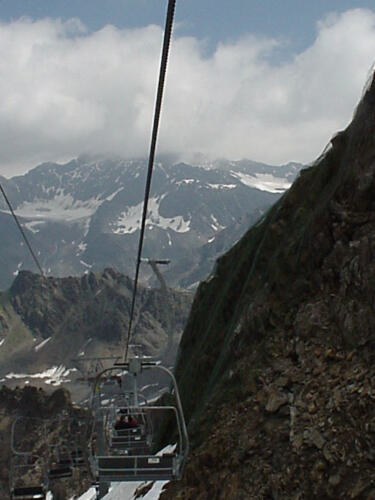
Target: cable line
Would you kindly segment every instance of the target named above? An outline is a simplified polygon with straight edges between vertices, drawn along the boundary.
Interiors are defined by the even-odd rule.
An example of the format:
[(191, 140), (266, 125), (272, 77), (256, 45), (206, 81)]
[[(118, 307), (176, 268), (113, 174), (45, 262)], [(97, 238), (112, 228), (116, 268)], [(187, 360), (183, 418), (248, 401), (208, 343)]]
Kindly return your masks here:
[(176, 0), (169, 0), (166, 19), (163, 46), (161, 60), (158, 86), (155, 107), (152, 134), (149, 157), (146, 183), (143, 210), (138, 250), (131, 308), (127, 337), (123, 360), (125, 363), (127, 359), (130, 337), (134, 314), (135, 303), (141, 259), (148, 206), (148, 202), (150, 191), (153, 166), (161, 108), (164, 86), (172, 27)]
[(0, 189), (8, 206), (15, 221), (29, 250), (40, 273), (43, 278), (45, 278), (45, 276), (41, 266), (36, 256), (20, 223), (17, 217), (7, 196), (1, 184), (0, 185)]

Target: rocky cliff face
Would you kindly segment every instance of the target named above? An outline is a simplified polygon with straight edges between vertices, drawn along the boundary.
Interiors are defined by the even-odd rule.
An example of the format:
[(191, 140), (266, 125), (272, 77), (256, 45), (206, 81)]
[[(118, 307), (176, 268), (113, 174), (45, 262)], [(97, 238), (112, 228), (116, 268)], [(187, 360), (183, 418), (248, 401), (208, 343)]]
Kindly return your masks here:
[(177, 373), (194, 448), (182, 482), (174, 484), (162, 498), (206, 499), (217, 498), (245, 499), (360, 498), (375, 498), (373, 471), (375, 456), (375, 314), (375, 84), (373, 80), (363, 97), (348, 128), (334, 137), (328, 150), (313, 166), (303, 171), (290, 189), (254, 227), (225, 255), (218, 261), (214, 275), (199, 287), (182, 340)]
[[(101, 273), (90, 273), (78, 278), (44, 278), (30, 272), (20, 272), (9, 291), (0, 294), (0, 346), (1, 372), (3, 376), (11, 371), (26, 373), (41, 371), (61, 366), (72, 367), (71, 358), (94, 356), (121, 355), (127, 333), (132, 292), (132, 283), (130, 279), (110, 268)], [(167, 356), (170, 362), (177, 347), (193, 296), (187, 292), (179, 292), (169, 289), (165, 292), (159, 289), (147, 289), (140, 286), (136, 302), (134, 328), (132, 334), (131, 343), (137, 346), (130, 350), (140, 354), (163, 357)], [(166, 352), (167, 345), (171, 352)]]

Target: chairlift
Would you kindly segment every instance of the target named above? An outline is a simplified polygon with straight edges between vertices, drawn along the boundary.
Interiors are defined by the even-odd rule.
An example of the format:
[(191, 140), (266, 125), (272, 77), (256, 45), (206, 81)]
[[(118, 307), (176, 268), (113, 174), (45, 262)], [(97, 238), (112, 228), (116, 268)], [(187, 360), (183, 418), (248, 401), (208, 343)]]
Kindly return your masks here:
[[(11, 429), (10, 443), (11, 455), (9, 473), (9, 482), (10, 496), (11, 500), (42, 500), (46, 499), (49, 484), (45, 459), (41, 456), (34, 453), (32, 449), (24, 449), (18, 447), (17, 440), (18, 435), (17, 426), (21, 420), (25, 420), (22, 427), (28, 426), (32, 429), (35, 424), (35, 429), (41, 430), (44, 437), (44, 428), (42, 419), (27, 417), (17, 417), (13, 422)], [(40, 441), (40, 435), (35, 436), (36, 443)]]
[(50, 480), (66, 478), (72, 476), (73, 472), (73, 463), (70, 450), (67, 444), (58, 444), (50, 447), (50, 454), (48, 475)]
[(34, 455), (25, 454), (23, 455), (13, 456), (11, 460), (10, 473), (10, 498), (13, 500), (38, 500), (45, 499), (48, 489), (48, 478), (47, 478), (45, 465), (43, 459)]
[[(48, 475), (50, 480), (66, 478), (72, 476), (74, 467), (85, 465), (85, 461), (83, 441), (86, 433), (86, 427), (82, 430), (82, 423), (76, 418), (66, 415), (53, 420), (49, 420), (48, 423), (51, 428), (48, 433), (49, 467)], [(58, 430), (56, 442), (52, 442), (56, 429)]]
[[(181, 478), (184, 465), (188, 454), (189, 444), (187, 432), (177, 385), (173, 374), (168, 369), (153, 361), (141, 361), (138, 357), (127, 363), (121, 363), (100, 373), (94, 386), (92, 406), (96, 422), (96, 438), (97, 452), (90, 456), (90, 461), (94, 478), (99, 483), (131, 481), (141, 481), (172, 480)], [(113, 422), (113, 415), (120, 413), (121, 409), (126, 409), (129, 414), (136, 416), (143, 416), (145, 423), (148, 415), (155, 420), (162, 419), (166, 412), (174, 415), (178, 432), (178, 442), (174, 452), (158, 454), (151, 447), (155, 445), (155, 441), (147, 443), (147, 448), (140, 452), (136, 444), (141, 434), (123, 429), (115, 430)], [(172, 383), (175, 404), (163, 405), (150, 405), (143, 400), (141, 405), (138, 390), (138, 378), (145, 370), (161, 370), (169, 375)], [(115, 373), (123, 370), (129, 376), (133, 385), (132, 398), (129, 405), (124, 408), (118, 406), (114, 408), (111, 404), (103, 405), (101, 401), (101, 381), (110, 373)], [(106, 440), (103, 435), (109, 427), (111, 431), (110, 439)], [(125, 438), (129, 447), (125, 447)]]
[(70, 454), (73, 467), (81, 467), (86, 465), (85, 452), (84, 454), (85, 445), (84, 441), (86, 437), (87, 425), (82, 423), (82, 421), (76, 419), (72, 419), (70, 425)]

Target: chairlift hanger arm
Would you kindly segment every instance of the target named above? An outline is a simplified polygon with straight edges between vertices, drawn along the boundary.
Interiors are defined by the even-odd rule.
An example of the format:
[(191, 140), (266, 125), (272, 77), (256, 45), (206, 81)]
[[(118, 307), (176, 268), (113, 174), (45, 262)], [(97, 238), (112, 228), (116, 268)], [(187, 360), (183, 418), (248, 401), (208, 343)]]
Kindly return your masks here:
[(154, 264), (167, 265), (171, 262), (170, 259), (156, 259), (142, 258), (141, 261), (143, 263)]

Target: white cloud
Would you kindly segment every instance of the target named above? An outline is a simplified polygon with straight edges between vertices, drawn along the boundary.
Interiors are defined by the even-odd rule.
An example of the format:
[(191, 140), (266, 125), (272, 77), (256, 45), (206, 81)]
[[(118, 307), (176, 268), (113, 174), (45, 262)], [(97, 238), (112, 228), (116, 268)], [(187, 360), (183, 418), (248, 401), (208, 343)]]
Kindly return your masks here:
[[(273, 55), (281, 42), (253, 36), (218, 46), (213, 54), (207, 56), (204, 43), (193, 38), (177, 37), (172, 42), (158, 151), (187, 154), (199, 151), (215, 157), (239, 158), (244, 157), (276, 164), (293, 160), (305, 162), (313, 160), (336, 131), (346, 126), (358, 101), (369, 69), (375, 58), (375, 12), (356, 8), (341, 15), (331, 15), (319, 23), (314, 44), (302, 53), (283, 63), (275, 63)], [(125, 156), (145, 156), (148, 152), (162, 36), (162, 30), (157, 26), (128, 30), (107, 26), (96, 32), (88, 32), (78, 20), (63, 21), (48, 19), (36, 21), (21, 19), (14, 22), (0, 24), (0, 174), (11, 176), (42, 161), (66, 159), (84, 153), (113, 153)]]

